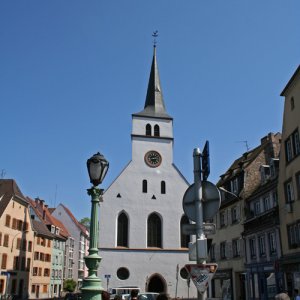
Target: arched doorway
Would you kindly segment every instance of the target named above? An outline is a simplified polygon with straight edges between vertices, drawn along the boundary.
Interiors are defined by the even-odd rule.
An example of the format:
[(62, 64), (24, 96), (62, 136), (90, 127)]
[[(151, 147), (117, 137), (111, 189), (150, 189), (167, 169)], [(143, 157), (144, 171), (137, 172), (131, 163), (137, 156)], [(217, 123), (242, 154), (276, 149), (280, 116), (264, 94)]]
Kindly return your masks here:
[(160, 275), (158, 274), (154, 274), (149, 278), (147, 286), (147, 292), (165, 293), (167, 293), (167, 287), (165, 279)]

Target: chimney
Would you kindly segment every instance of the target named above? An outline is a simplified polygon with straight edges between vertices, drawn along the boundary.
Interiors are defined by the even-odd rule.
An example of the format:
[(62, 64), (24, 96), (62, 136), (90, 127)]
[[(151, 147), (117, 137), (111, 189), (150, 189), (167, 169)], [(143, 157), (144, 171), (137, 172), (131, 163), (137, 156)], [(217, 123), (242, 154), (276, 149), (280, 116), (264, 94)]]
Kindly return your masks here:
[(36, 204), (39, 204), (43, 209), (44, 207), (44, 202), (46, 202), (38, 197), (36, 198), (35, 199)]

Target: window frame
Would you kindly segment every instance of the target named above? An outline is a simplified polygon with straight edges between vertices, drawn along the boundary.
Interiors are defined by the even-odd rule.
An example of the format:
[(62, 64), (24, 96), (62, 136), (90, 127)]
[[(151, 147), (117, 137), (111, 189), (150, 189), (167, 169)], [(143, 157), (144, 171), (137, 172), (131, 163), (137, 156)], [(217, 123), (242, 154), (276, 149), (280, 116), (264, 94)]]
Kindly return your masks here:
[(161, 182), (161, 194), (166, 194), (166, 183), (163, 179)]
[(233, 239), (232, 242), (232, 249), (233, 257), (240, 257), (241, 255), (241, 242), (239, 238), (235, 239)]
[(142, 193), (147, 193), (148, 191), (148, 183), (146, 179), (143, 179), (142, 184)]
[(154, 127), (154, 135), (155, 137), (159, 137), (160, 135), (160, 128), (158, 124), (155, 124)]
[(151, 124), (147, 123), (145, 129), (145, 135), (147, 136), (151, 136), (152, 134), (152, 128)]
[(128, 247), (129, 243), (128, 239), (129, 235), (129, 222), (128, 217), (124, 211), (120, 213), (117, 220), (117, 246), (120, 247)]
[(249, 239), (250, 256), (252, 259), (256, 258), (256, 239), (253, 237)]
[(227, 258), (226, 255), (226, 241), (224, 241), (220, 243), (220, 257), (221, 259), (225, 259)]
[(156, 213), (152, 213), (148, 216), (147, 223), (147, 247), (149, 248), (153, 247), (158, 248), (162, 248), (162, 221), (160, 216)]
[(292, 178), (291, 178), (286, 181), (285, 180), (284, 187), (285, 199), (285, 203), (293, 203), (295, 201), (295, 197), (293, 185)]

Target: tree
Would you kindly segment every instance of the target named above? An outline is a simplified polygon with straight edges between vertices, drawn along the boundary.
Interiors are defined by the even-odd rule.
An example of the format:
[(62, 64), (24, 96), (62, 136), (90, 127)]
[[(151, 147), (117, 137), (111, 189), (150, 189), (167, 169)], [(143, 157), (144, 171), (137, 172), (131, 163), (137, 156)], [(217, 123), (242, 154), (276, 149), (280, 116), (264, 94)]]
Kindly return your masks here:
[(63, 286), (64, 290), (65, 291), (70, 292), (74, 292), (76, 287), (76, 281), (75, 281), (72, 279), (66, 279), (64, 282)]
[(90, 218), (86, 217), (82, 218), (79, 222), (80, 223), (86, 227), (88, 230), (90, 227)]

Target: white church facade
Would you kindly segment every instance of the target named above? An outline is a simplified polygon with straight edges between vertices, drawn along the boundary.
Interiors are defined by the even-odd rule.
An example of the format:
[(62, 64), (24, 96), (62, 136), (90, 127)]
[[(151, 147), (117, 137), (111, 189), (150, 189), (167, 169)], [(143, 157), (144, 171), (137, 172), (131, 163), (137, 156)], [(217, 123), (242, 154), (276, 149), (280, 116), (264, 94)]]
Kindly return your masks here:
[(189, 283), (184, 265), (189, 263), (188, 247), (189, 237), (181, 234), (181, 225), (189, 222), (182, 209), (182, 198), (189, 185), (187, 181), (173, 163), (173, 118), (167, 114), (161, 88), (156, 56), (156, 46), (154, 50), (148, 87), (144, 109), (140, 112), (132, 114), (132, 131), (131, 135), (132, 147), (132, 159), (104, 193), (100, 209), (99, 253), (102, 258), (100, 265), (99, 273), (104, 289), (107, 289), (107, 277), (109, 277), (109, 288), (128, 286), (137, 286), (144, 292), (166, 292), (172, 297), (197, 297), (197, 292), (195, 286)]

